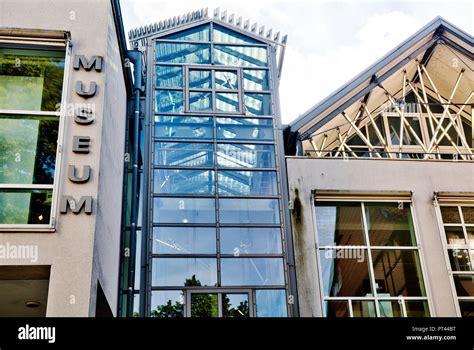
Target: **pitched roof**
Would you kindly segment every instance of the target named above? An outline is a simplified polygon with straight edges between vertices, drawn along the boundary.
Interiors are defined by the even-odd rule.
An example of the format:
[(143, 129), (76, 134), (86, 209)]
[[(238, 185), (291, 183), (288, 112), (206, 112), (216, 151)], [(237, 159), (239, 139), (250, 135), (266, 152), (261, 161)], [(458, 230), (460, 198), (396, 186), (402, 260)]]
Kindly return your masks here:
[(149, 37), (167, 35), (180, 30), (188, 28), (191, 26), (200, 25), (211, 21), (219, 24), (253, 38), (267, 44), (285, 45), (287, 41), (287, 35), (280, 36), (280, 32), (273, 33), (272, 29), (265, 30), (265, 26), (258, 26), (258, 23), (251, 24), (249, 20), (245, 20), (241, 17), (237, 17), (233, 14), (227, 14), (227, 11), (220, 11), (220, 9), (215, 9), (212, 18), (209, 17), (208, 9), (204, 8), (197, 11), (191, 12), (178, 16), (133, 29), (129, 31), (129, 39), (133, 47), (137, 46), (139, 41), (143, 40)]
[[(289, 124), (287, 132), (294, 134), (298, 133), (298, 138), (302, 140), (310, 138), (312, 134), (330, 122), (348, 108), (366, 97), (376, 87), (396, 73), (402, 72), (410, 62), (419, 59), (423, 64), (427, 65), (433, 55), (434, 49), (441, 45), (445, 46), (452, 51), (453, 49), (472, 61), (474, 57), (473, 52), (474, 40), (472, 36), (453, 25), (441, 17), (437, 17), (378, 61), (311, 108)], [(287, 148), (294, 146), (287, 144)], [(294, 142), (294, 138), (289, 141)]]

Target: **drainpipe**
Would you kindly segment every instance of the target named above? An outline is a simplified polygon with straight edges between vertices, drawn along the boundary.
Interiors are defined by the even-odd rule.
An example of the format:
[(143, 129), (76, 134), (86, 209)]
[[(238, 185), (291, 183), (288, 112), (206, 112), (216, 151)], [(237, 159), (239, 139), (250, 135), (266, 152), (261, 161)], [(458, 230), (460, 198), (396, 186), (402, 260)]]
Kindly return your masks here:
[(127, 309), (126, 313), (127, 317), (133, 317), (134, 290), (135, 276), (136, 244), (138, 197), (138, 178), (139, 174), (138, 167), (139, 138), (140, 134), (139, 130), (140, 122), (140, 94), (142, 90), (142, 71), (143, 67), (142, 62), (142, 53), (137, 50), (129, 50), (127, 53), (127, 57), (130, 62), (134, 64), (134, 80), (133, 87), (134, 101), (133, 116), (134, 120), (133, 127), (133, 153), (132, 162), (131, 209), (130, 220), (131, 224), (130, 231), (130, 247), (129, 266), (127, 296)]

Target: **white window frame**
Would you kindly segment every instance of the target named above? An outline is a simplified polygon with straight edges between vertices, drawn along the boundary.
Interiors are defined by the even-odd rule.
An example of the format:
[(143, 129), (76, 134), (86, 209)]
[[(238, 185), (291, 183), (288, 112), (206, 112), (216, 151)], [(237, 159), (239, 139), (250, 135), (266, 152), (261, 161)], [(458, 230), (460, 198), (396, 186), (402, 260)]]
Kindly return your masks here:
[[(52, 199), (50, 215), (50, 220), (48, 224), (0, 224), (0, 232), (55, 232), (56, 220), (58, 213), (59, 189), (61, 171), (62, 157), (68, 96), (68, 91), (70, 75), (71, 49), (70, 39), (65, 39), (64, 54), (64, 63), (62, 93), (59, 112), (55, 111), (39, 111), (17, 110), (4, 110), (0, 109), (0, 114), (51, 116), (59, 117), (58, 138), (56, 152), (56, 159), (53, 184), (0, 184), (0, 189), (45, 189), (52, 190)], [(32, 49), (42, 49), (41, 45), (46, 45), (49, 43), (35, 42), (30, 44)], [(50, 48), (45, 46), (44, 49)]]
[[(453, 276), (458, 275), (472, 275), (474, 278), (474, 271), (453, 271), (451, 267), (451, 263), (449, 259), (448, 249), (467, 249), (469, 255), (471, 251), (474, 251), (474, 247), (470, 249), (466, 226), (474, 227), (474, 224), (466, 224), (464, 221), (464, 217), (462, 214), (462, 207), (474, 207), (474, 200), (472, 204), (459, 201), (444, 202), (440, 203), (436, 194), (435, 193), (434, 205), (443, 247), (447, 271), (450, 277), (449, 279), (457, 317), (462, 317), (459, 301), (470, 301), (474, 302), (474, 296), (468, 297), (463, 296), (459, 297), (457, 294)], [(461, 224), (446, 224), (447, 226), (454, 227), (462, 227), (466, 244), (462, 245), (452, 245), (448, 243), (444, 227), (445, 225), (442, 218), (441, 209), (442, 205), (444, 207), (457, 207), (461, 220)], [(472, 263), (474, 262), (472, 256), (469, 257)]]
[[(320, 304), (323, 317), (327, 317), (325, 306), (325, 301), (343, 301), (347, 302), (349, 317), (353, 317), (352, 301), (372, 301), (375, 305), (375, 317), (380, 318), (380, 311), (379, 302), (388, 301), (398, 301), (401, 306), (402, 317), (407, 318), (406, 311), (405, 301), (425, 301), (428, 306), (429, 317), (433, 317), (433, 309), (431, 294), (429, 286), (426, 276), (426, 268), (418, 232), (418, 226), (415, 213), (414, 206), (411, 199), (404, 199), (370, 198), (366, 197), (362, 198), (353, 197), (341, 198), (336, 197), (332, 198), (317, 199), (318, 202), (342, 202), (340, 203), (354, 202), (360, 204), (362, 213), (364, 239), (367, 243), (369, 236), (365, 208), (365, 203), (406, 203), (410, 205), (410, 211), (412, 219), (416, 242), (416, 246), (409, 246), (405, 247), (395, 246), (374, 246), (370, 245), (352, 246), (323, 246), (319, 245), (319, 240), (317, 226), (314, 193), (311, 200), (315, 235), (315, 241), (317, 270), (320, 293)], [(365, 297), (358, 296), (350, 297), (328, 297), (324, 296), (324, 285), (322, 277), (322, 265), (320, 255), (320, 251), (330, 247), (333, 249), (338, 248), (351, 248), (364, 249), (367, 253), (367, 262), (369, 275), (373, 296)], [(375, 276), (371, 253), (371, 249), (378, 249), (383, 248), (382, 250), (406, 250), (418, 252), (423, 285), (425, 290), (425, 296), (416, 297), (404, 296), (378, 297), (375, 282)]]

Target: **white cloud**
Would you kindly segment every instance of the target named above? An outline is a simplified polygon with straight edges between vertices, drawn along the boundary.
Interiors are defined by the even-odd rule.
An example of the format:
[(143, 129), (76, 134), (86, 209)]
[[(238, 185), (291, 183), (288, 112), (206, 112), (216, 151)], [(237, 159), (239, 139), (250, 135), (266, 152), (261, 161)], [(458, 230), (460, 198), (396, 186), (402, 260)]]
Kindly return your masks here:
[(121, 0), (126, 30), (176, 16), (191, 11), (207, 7), (211, 10), (217, 7), (263, 25), (289, 35), (280, 89), (283, 122), (288, 123), (341, 86), (407, 38), (436, 16), (440, 15), (465, 30), (472, 30), (474, 5), (470, 1), (458, 2), (447, 1), (397, 2), (384, 1), (358, 2), (326, 2), (310, 0), (289, 1), (273, 0), (242, 0), (236, 1), (194, 0), (157, 1), (149, 0)]

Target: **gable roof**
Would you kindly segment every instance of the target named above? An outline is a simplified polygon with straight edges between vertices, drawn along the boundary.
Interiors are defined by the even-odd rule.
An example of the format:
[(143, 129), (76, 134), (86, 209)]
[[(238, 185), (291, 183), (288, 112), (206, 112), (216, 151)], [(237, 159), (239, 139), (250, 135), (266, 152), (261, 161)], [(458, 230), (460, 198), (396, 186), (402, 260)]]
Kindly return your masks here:
[[(348, 108), (362, 100), (368, 99), (370, 93), (376, 87), (396, 73), (401, 73), (411, 61), (418, 60), (426, 66), (433, 56), (434, 49), (441, 45), (458, 52), (472, 62), (473, 58), (473, 48), (474, 40), (472, 36), (453, 25), (441, 17), (437, 17), (416, 33), (395, 48), (378, 61), (311, 108), (289, 124), (286, 134), (294, 136), (288, 139), (287, 147), (293, 149), (294, 145), (288, 144), (294, 142), (296, 133), (298, 139), (303, 140), (310, 138), (313, 133), (329, 123)], [(413, 78), (416, 79), (416, 70)], [(465, 65), (470, 66), (463, 61)]]
[(213, 13), (213, 18), (209, 17), (208, 8), (199, 10), (164, 20), (148, 25), (133, 29), (129, 31), (129, 39), (132, 47), (137, 47), (139, 42), (151, 37), (159, 37), (183, 30), (188, 28), (207, 23), (212, 22), (216, 23), (266, 44), (286, 46), (287, 39), (287, 35), (280, 36), (280, 32), (273, 33), (272, 29), (265, 30), (265, 26), (258, 26), (258, 23), (250, 24), (250, 20), (243, 20), (242, 17), (237, 17), (233, 14), (227, 14), (227, 11), (220, 11), (220, 9), (215, 9)]

